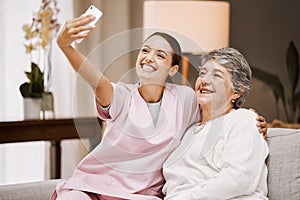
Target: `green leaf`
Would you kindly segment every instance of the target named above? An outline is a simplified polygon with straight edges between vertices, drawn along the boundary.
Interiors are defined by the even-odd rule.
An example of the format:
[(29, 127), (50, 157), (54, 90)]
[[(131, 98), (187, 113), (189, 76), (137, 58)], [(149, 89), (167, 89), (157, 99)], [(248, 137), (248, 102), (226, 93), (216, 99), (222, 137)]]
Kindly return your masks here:
[(44, 72), (43, 74), (37, 64), (32, 62), (31, 65), (31, 72), (25, 72), (26, 75), (29, 80), (29, 83), (25, 83), (20, 86), (20, 90), (23, 97), (28, 97), (41, 98), (44, 91)]
[(253, 66), (251, 66), (252, 74), (253, 77), (261, 81), (271, 88), (275, 97), (276, 102), (277, 101), (280, 99), (281, 99), (284, 105), (285, 106), (286, 106), (285, 93), (284, 88), (278, 77), (278, 76), (272, 74), (263, 70), (257, 68)]
[(40, 69), (39, 69), (38, 65), (37, 65), (34, 63), (32, 63), (31, 66), (32, 82), (36, 82), (39, 77), (41, 73)]
[(25, 98), (27, 97), (31, 97), (30, 85), (27, 81), (26, 83), (23, 83), (19, 88), (20, 91), (22, 96)]
[(31, 67), (32, 71), (35, 70), (39, 70), (39, 68), (37, 64), (33, 62), (31, 62)]
[(299, 77), (299, 58), (297, 49), (293, 41), (291, 41), (288, 47), (286, 55), (286, 62), (287, 66), (288, 74), (292, 89), (292, 94), (294, 94), (295, 90), (296, 89)]
[(25, 72), (26, 77), (30, 80), (33, 79), (31, 77), (31, 73), (29, 72)]

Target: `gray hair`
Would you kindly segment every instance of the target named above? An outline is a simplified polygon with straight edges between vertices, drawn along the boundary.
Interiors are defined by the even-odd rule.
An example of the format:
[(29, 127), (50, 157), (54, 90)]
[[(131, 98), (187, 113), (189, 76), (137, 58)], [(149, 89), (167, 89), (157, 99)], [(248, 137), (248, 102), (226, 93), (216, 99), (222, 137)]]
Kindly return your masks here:
[(241, 107), (245, 101), (245, 97), (250, 93), (251, 81), (251, 70), (249, 65), (244, 56), (237, 50), (233, 48), (220, 48), (201, 55), (200, 58), (200, 66), (198, 67), (202, 67), (207, 61), (213, 59), (219, 63), (224, 67), (231, 73), (231, 77), (233, 90), (235, 92), (241, 93), (241, 96), (233, 102), (233, 107), (237, 108)]

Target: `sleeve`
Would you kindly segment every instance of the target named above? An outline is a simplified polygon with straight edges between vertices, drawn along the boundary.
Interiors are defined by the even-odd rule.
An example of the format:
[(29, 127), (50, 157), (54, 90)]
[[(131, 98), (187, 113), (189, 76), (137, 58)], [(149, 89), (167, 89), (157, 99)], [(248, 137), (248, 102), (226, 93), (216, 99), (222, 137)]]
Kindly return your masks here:
[(229, 199), (237, 196), (250, 194), (255, 191), (260, 181), (261, 176), (265, 166), (265, 160), (268, 154), (268, 147), (266, 142), (261, 134), (259, 134), (256, 125), (256, 115), (250, 111), (245, 114), (237, 116), (235, 123), (232, 127), (227, 143), (224, 147), (222, 156), (223, 162), (223, 166), (220, 172), (216, 176), (209, 179), (207, 181), (204, 185), (194, 188), (191, 194), (192, 199), (202, 200), (225, 199)]
[(189, 127), (195, 123), (200, 121), (200, 107), (196, 100), (196, 98), (194, 90), (192, 88), (188, 88), (184, 94), (183, 98), (185, 99), (185, 105), (184, 116), (186, 120), (186, 127)]
[(121, 85), (117, 83), (112, 83), (113, 87), (113, 96), (112, 101), (110, 105), (106, 107), (102, 107), (98, 102), (96, 99), (96, 107), (98, 115), (100, 119), (108, 121), (112, 121), (115, 120), (121, 111), (123, 107), (125, 101), (125, 97), (129, 95), (124, 94), (126, 93), (126, 89)]
[(100, 117), (101, 115), (101, 119), (104, 118), (108, 118), (106, 119), (110, 118), (109, 112), (111, 105), (110, 103), (108, 106), (104, 107), (100, 105), (96, 98), (95, 97), (97, 111), (99, 115)]

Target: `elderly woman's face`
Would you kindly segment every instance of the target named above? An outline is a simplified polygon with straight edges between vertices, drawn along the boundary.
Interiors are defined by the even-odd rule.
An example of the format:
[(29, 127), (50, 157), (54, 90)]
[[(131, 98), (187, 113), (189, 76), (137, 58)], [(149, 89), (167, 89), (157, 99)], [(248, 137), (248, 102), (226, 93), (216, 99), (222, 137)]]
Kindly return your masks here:
[(197, 98), (197, 102), (202, 106), (209, 105), (207, 106), (212, 106), (212, 109), (218, 109), (227, 108), (231, 105), (231, 101), (234, 93), (232, 87), (231, 74), (220, 64), (216, 61), (212, 59), (207, 62), (204, 66), (200, 68), (199, 75), (196, 81), (195, 89)]

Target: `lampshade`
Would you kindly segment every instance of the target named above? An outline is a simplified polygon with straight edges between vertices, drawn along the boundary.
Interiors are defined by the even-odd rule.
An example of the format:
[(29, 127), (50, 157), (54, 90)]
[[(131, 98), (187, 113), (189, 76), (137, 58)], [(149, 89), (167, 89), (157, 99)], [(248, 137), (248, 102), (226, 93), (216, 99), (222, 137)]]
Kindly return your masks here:
[(171, 34), (180, 42), (183, 52), (190, 52), (197, 53), (222, 47), (227, 47), (229, 44), (230, 6), (229, 2), (225, 1), (144, 1), (144, 16), (143, 20), (144, 30), (144, 36), (145, 38), (152, 33), (158, 30), (162, 30)]

